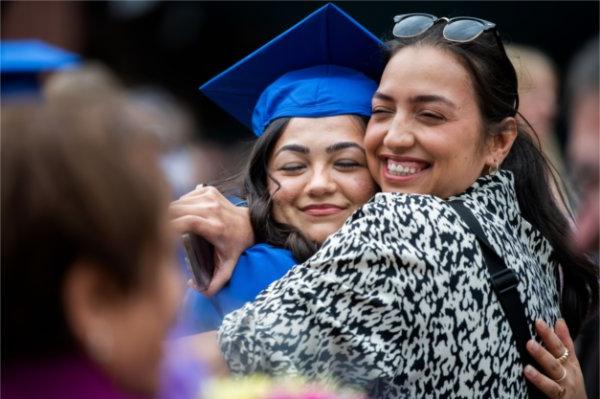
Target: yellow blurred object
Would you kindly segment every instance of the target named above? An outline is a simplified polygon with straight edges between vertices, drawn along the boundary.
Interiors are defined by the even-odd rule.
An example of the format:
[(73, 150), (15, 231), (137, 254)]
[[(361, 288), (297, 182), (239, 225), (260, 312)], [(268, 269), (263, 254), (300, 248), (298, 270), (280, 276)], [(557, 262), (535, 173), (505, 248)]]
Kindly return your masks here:
[(271, 377), (260, 374), (249, 375), (251, 376), (239, 377), (218, 378), (207, 382), (200, 398), (205, 399), (301, 399), (309, 398), (316, 399), (366, 399), (364, 393), (351, 389), (343, 388), (333, 381), (311, 381), (297, 376), (277, 377)]

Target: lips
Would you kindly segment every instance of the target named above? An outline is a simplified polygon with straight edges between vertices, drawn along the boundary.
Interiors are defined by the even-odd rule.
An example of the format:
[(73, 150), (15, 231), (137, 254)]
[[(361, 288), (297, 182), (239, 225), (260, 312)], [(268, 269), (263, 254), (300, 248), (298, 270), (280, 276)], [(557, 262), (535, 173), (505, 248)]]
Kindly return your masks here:
[(326, 216), (336, 214), (343, 211), (345, 209), (337, 205), (331, 204), (311, 204), (311, 205), (301, 208), (301, 210), (309, 215), (314, 216)]

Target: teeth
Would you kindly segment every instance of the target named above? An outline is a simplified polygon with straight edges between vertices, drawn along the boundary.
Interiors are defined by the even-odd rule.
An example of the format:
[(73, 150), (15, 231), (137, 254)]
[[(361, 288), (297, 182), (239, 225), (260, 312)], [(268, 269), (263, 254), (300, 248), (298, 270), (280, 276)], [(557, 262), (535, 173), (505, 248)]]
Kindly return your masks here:
[(388, 170), (393, 174), (402, 176), (414, 174), (423, 169), (419, 167), (406, 166), (388, 159), (388, 164), (387, 162)]

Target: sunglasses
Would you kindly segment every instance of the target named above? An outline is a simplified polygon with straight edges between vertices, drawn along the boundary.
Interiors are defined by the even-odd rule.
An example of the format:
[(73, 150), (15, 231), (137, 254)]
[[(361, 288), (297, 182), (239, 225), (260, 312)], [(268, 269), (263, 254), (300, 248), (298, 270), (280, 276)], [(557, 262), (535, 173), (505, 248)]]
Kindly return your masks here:
[(424, 13), (413, 13), (398, 15), (394, 17), (395, 24), (392, 32), (395, 37), (400, 38), (409, 38), (418, 36), (424, 33), (439, 21), (447, 21), (443, 31), (443, 35), (446, 40), (455, 42), (464, 43), (473, 41), (483, 33), (496, 27), (494, 23), (484, 20), (472, 17), (439, 18), (433, 15)]

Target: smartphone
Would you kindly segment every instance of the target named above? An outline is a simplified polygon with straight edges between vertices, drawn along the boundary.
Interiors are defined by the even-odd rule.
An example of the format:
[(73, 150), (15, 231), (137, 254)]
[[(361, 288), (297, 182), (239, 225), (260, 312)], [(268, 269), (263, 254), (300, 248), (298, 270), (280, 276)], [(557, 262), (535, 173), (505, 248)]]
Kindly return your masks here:
[(196, 284), (201, 290), (205, 290), (208, 286), (214, 274), (214, 246), (202, 237), (198, 235), (190, 233), (186, 233), (182, 235), (183, 243), (186, 254), (186, 262)]

